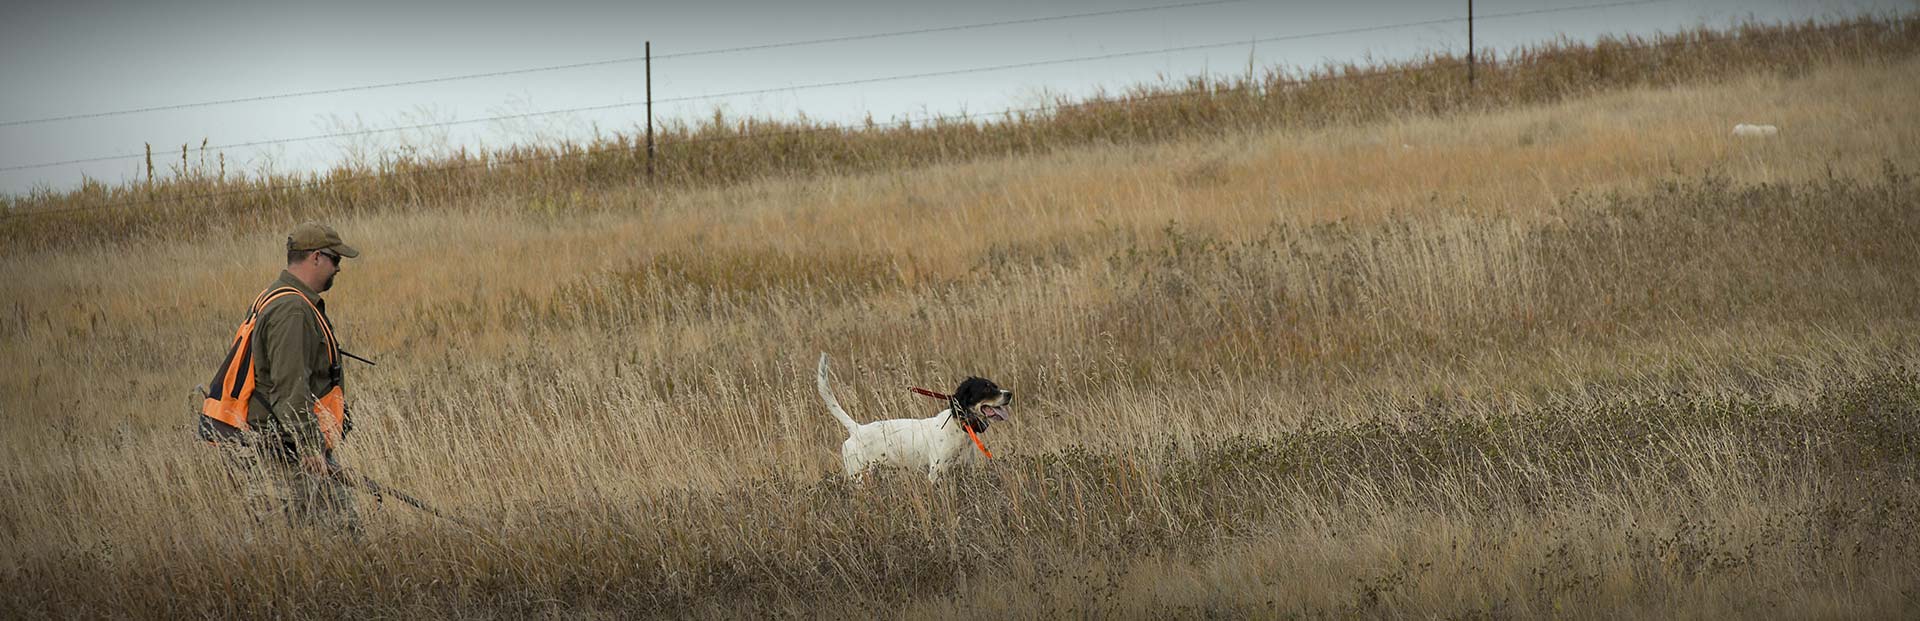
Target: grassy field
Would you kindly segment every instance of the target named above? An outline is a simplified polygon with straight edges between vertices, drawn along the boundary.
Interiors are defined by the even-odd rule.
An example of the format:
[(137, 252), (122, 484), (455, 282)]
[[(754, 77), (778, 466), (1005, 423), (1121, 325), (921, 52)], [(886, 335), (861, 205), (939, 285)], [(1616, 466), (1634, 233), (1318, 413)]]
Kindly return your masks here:
[[(0, 253), (0, 616), (873, 617), (1888, 617), (1920, 615), (1920, 608), (1920, 197), (1920, 66), (1910, 25), (1890, 23), (1871, 54), (1832, 44), (1789, 62), (1703, 64), (1692, 80), (1620, 80), (1577, 74), (1552, 95), (1491, 85), (1469, 106), (1377, 108), (1353, 119), (1205, 125), (1137, 140), (1057, 141), (1046, 148), (800, 170), (744, 166), (724, 178), (668, 186), (534, 177), (526, 189), (434, 186), (418, 200), (330, 207), (325, 189), (258, 204), (61, 213), (4, 220)], [(285, 230), (304, 217), (325, 217), (361, 250), (326, 297), (346, 347), (381, 364), (349, 369), (358, 427), (341, 460), (488, 527), (473, 533), (391, 503), (363, 502), (365, 542), (273, 529), (232, 537), (240, 506), (213, 453), (191, 439), (190, 388), (206, 380), (246, 302), (277, 273)], [(822, 350), (834, 356), (839, 397), (859, 419), (931, 415), (937, 408), (901, 389), (984, 375), (1021, 394), (1012, 420), (983, 437), (998, 457), (935, 486), (904, 472), (853, 485), (835, 475), (842, 432), (812, 392), (813, 361)], [(14, 210), (67, 209), (85, 195), (16, 200)], [(1780, 125), (1768, 140), (1729, 136), (1740, 121)], [(198, 213), (243, 215), (189, 231)]]

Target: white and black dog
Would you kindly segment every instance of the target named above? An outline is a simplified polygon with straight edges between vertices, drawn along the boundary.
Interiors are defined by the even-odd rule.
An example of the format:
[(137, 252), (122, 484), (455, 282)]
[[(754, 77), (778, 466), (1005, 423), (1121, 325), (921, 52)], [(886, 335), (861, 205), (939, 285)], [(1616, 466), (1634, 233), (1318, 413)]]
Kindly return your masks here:
[(829, 410), (848, 431), (850, 437), (843, 443), (841, 454), (846, 476), (856, 478), (875, 465), (891, 465), (917, 470), (925, 467), (930, 481), (937, 481), (943, 472), (973, 452), (973, 442), (967, 431), (969, 427), (976, 433), (984, 433), (988, 419), (1006, 421), (1014, 393), (1001, 389), (990, 380), (968, 376), (949, 397), (949, 408), (930, 418), (881, 420), (862, 425), (855, 422), (840, 405), (829, 387), (827, 355), (822, 352), (818, 366), (817, 387)]

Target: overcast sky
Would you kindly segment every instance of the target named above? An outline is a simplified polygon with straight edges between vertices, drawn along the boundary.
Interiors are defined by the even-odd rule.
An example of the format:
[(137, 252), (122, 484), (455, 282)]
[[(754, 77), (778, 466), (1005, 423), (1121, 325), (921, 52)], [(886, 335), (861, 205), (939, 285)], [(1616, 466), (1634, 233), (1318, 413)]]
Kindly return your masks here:
[[(655, 119), (702, 119), (720, 107), (732, 115), (788, 118), (802, 112), (822, 121), (893, 120), (1033, 107), (1048, 93), (1072, 95), (1197, 74), (1241, 74), (1251, 60), (1258, 68), (1406, 57), (1467, 47), (1464, 21), (1247, 43), (1251, 41), (1465, 17), (1466, 0), (1258, 0), (1200, 4), (1208, 0), (1025, 1), (841, 0), (811, 3), (770, 0), (705, 0), (696, 2), (299, 0), (48, 0), (0, 7), (0, 125), (0, 168), (141, 152), (143, 143), (153, 143), (157, 167), (178, 159), (182, 143), (228, 145), (645, 101), (643, 63), (633, 62), (48, 122), (41, 119), (633, 58), (652, 40), (655, 100), (772, 89), (763, 93), (656, 104)], [(1501, 51), (1562, 36), (1585, 41), (1604, 34), (1646, 34), (1750, 19), (1769, 22), (1914, 11), (1916, 0), (1680, 0), (1509, 17), (1499, 14), (1618, 3), (1623, 0), (1476, 0), (1476, 45)], [(580, 137), (601, 129), (627, 132), (644, 124), (644, 105), (450, 125), (436, 128), (225, 149), (229, 170), (300, 170), (397, 144), (500, 146), (529, 140)], [(132, 158), (0, 172), (0, 193), (74, 187), (84, 174), (113, 184), (138, 178), (142, 159)], [(811, 85), (1231, 42), (1231, 46), (836, 86)], [(879, 38), (865, 35), (1187, 4), (1173, 8)], [(855, 40), (666, 58), (693, 52), (833, 38)]]

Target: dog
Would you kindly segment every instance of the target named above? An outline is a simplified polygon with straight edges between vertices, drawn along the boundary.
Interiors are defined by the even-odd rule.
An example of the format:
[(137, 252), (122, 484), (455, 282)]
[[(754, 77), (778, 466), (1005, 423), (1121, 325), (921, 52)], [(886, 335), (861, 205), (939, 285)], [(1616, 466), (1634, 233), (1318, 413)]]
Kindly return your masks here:
[(849, 478), (860, 477), (874, 466), (888, 465), (917, 470), (925, 467), (930, 482), (937, 482), (946, 471), (973, 453), (973, 440), (967, 431), (970, 426), (976, 434), (985, 432), (988, 420), (1007, 421), (1014, 394), (983, 378), (969, 377), (962, 381), (949, 398), (949, 408), (934, 416), (922, 419), (890, 419), (859, 425), (840, 405), (829, 387), (827, 354), (822, 353), (818, 365), (817, 388), (829, 411), (848, 430), (848, 438), (842, 445), (841, 454), (845, 475)]

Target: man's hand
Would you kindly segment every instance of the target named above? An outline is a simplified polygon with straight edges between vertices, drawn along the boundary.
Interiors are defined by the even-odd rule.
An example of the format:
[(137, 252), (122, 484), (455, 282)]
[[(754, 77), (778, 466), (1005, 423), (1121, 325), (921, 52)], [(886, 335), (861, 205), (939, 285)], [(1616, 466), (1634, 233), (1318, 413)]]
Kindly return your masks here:
[(321, 477), (327, 477), (332, 475), (334, 471), (322, 454), (307, 454), (301, 457), (301, 466), (302, 470), (311, 475)]

